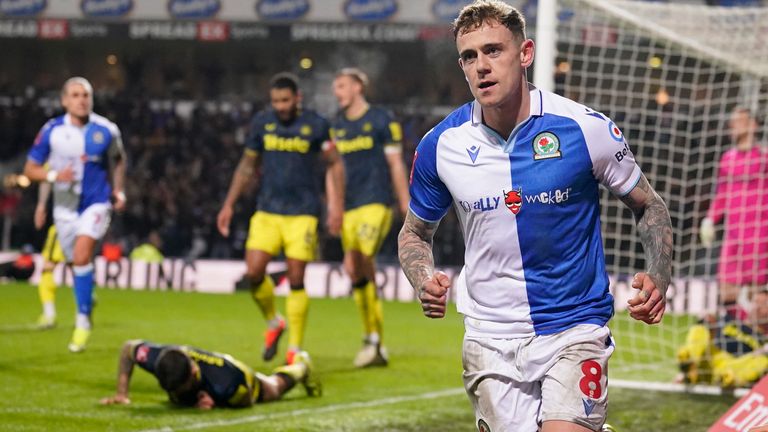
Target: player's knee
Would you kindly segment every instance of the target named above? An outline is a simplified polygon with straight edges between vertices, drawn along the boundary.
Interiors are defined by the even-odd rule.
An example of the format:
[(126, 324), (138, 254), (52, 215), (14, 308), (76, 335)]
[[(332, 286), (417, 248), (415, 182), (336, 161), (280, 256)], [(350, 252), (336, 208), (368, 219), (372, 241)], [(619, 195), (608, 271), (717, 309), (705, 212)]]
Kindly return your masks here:
[(89, 254), (85, 253), (78, 253), (76, 250), (73, 256), (72, 265), (75, 266), (84, 266), (89, 264), (90, 262), (90, 258)]
[(82, 266), (87, 265), (91, 262), (92, 258), (92, 249), (90, 245), (84, 244), (77, 244), (73, 251), (72, 260), (72, 264), (75, 266)]
[(358, 281), (360, 281), (367, 278), (365, 272), (358, 270), (350, 270), (352, 271), (347, 271), (347, 273), (351, 281), (353, 281), (353, 285)]
[(345, 259), (344, 264), (345, 270), (352, 281), (357, 281), (363, 278), (369, 277), (368, 273), (370, 273), (373, 267), (372, 258), (363, 254), (358, 251), (351, 251), (348, 255), (348, 259)]
[(290, 268), (287, 275), (288, 281), (291, 287), (295, 286), (299, 286), (299, 285), (303, 287), (304, 283), (304, 271), (290, 271)]
[(244, 276), (249, 279), (253, 282), (261, 282), (265, 277), (265, 269), (261, 268), (257, 268), (256, 266), (252, 266), (248, 265)]
[(263, 284), (264, 279), (257, 279), (249, 277), (246, 273), (239, 283), (241, 287), (248, 289), (255, 295), (261, 288)]
[(360, 278), (359, 272), (358, 272), (356, 267), (352, 261), (347, 259), (345, 259), (344, 264), (344, 269), (347, 274), (350, 278), (352, 281), (356, 280)]
[(264, 281), (265, 277), (265, 272), (254, 272), (246, 271), (245, 276), (244, 274), (244, 279), (248, 281), (250, 286), (256, 287), (260, 285)]

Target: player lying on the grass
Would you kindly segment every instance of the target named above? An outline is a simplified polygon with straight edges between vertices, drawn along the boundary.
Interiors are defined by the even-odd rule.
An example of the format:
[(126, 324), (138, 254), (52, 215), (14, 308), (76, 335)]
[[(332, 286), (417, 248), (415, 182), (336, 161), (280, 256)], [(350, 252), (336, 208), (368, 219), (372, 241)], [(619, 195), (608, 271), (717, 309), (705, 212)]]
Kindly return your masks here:
[(705, 317), (699, 324), (693, 326), (688, 332), (685, 345), (678, 349), (677, 358), (681, 373), (677, 381), (689, 383), (712, 383), (727, 387), (742, 387), (751, 385), (768, 372), (768, 307), (768, 292), (762, 291), (755, 295), (751, 308), (746, 319), (742, 321), (732, 311), (719, 318), (713, 315)]
[(129, 384), (134, 365), (136, 364), (156, 377), (160, 386), (167, 392), (171, 403), (183, 406), (192, 406), (199, 409), (210, 409), (216, 406), (225, 407), (248, 407), (256, 403), (270, 402), (280, 398), (299, 382), (304, 386), (309, 396), (320, 396), (322, 392), (320, 382), (313, 376), (310, 356), (304, 351), (299, 352), (293, 364), (276, 368), (273, 374), (268, 376), (255, 372), (242, 362), (227, 354), (215, 353), (184, 345), (161, 345), (141, 340), (130, 340), (125, 343), (120, 356), (116, 395), (100, 400), (102, 405), (129, 404)]

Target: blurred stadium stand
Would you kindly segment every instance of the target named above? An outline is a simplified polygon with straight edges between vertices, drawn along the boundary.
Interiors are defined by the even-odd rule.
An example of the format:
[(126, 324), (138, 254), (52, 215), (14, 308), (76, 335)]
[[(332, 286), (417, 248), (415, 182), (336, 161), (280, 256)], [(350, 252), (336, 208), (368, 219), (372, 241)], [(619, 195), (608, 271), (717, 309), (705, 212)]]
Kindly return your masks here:
[[(195, 245), (200, 257), (225, 258), (241, 256), (249, 219), (255, 207), (256, 181), (241, 200), (233, 224), (233, 234), (228, 240), (219, 236), (215, 228), (215, 218), (243, 148), (243, 142), (252, 112), (262, 106), (263, 102), (234, 104), (223, 102), (198, 104), (185, 101), (150, 101), (121, 93), (110, 97), (97, 97), (96, 110), (117, 122), (122, 130), (130, 164), (126, 190), (129, 204), (126, 213), (116, 216), (111, 230), (115, 238), (124, 244), (124, 250), (130, 250), (153, 229), (160, 230), (164, 239), (164, 254), (171, 256), (186, 256)], [(55, 100), (15, 98), (13, 106), (0, 106), (0, 138), (4, 144), (0, 156), (5, 173), (19, 172), (34, 136), (54, 110)], [(18, 247), (32, 239), (39, 245), (42, 241), (42, 233), (35, 231), (31, 221), (37, 196), (29, 190), (13, 209), (11, 247)], [(406, 133), (406, 153), (408, 160), (419, 139), (437, 119), (427, 115), (402, 116)], [(323, 244), (323, 259), (340, 259), (340, 248), (334, 244)], [(394, 237), (387, 241), (385, 260), (396, 260)], [(18, 194), (10, 189), (4, 192), (17, 198)], [(10, 101), (0, 99), (0, 104)], [(189, 113), (183, 117), (180, 111)]]
[[(113, 221), (110, 238), (122, 244), (125, 251), (140, 243), (151, 229), (161, 232), (166, 256), (233, 258), (241, 257), (249, 218), (255, 206), (255, 183), (239, 202), (231, 238), (223, 239), (215, 230), (215, 218), (242, 150), (250, 115), (264, 107), (268, 80), (275, 73), (287, 69), (300, 75), (307, 105), (331, 117), (337, 107), (330, 86), (335, 70), (353, 64), (364, 68), (373, 81), (368, 100), (391, 108), (403, 123), (405, 134), (404, 156), (409, 167), (416, 143), (443, 115), (471, 98), (457, 66), (455, 48), (444, 16), (438, 16), (437, 5), (457, 9), (463, 2), (455, 0), (433, 1), (432, 22), (414, 23), (404, 13), (392, 20), (322, 23), (285, 20), (276, 23), (242, 18), (228, 21), (226, 13), (196, 20), (142, 20), (120, 9), (112, 16), (93, 16), (85, 12), (89, 1), (77, 2), (83, 16), (58, 16), (35, 10), (13, 10), (13, 1), (0, 8), (0, 45), (5, 61), (0, 76), (0, 180), (21, 171), (28, 148), (46, 119), (60, 113), (58, 95), (61, 82), (73, 75), (86, 76), (95, 87), (95, 111), (115, 121), (122, 130), (129, 159), (128, 210)], [(35, 199), (34, 186), (25, 192), (0, 184), (0, 235), (5, 241), (4, 247), (18, 248), (25, 243), (41, 244), (44, 236), (31, 225)], [(456, 224), (451, 211), (437, 239), (436, 259), (447, 266), (463, 262), (463, 244), (459, 229), (444, 229)], [(385, 262), (396, 262), (396, 234), (400, 220), (396, 220), (379, 258)], [(321, 258), (327, 261), (342, 258), (338, 241), (322, 235)], [(758, 0), (690, 0), (685, 3), (727, 6), (752, 6), (766, 3)], [(528, 15), (530, 32), (534, 36), (536, 1), (509, 1)], [(116, 5), (131, 4), (135, 10), (147, 2), (112, 2)], [(409, 2), (402, 2), (401, 7), (414, 7)]]
[[(115, 121), (121, 127), (129, 160), (129, 173), (126, 190), (129, 204), (126, 213), (114, 217), (112, 236), (129, 251), (153, 229), (161, 231), (164, 242), (164, 253), (169, 256), (187, 256), (194, 247), (194, 256), (215, 258), (233, 258), (242, 256), (249, 218), (255, 207), (256, 181), (239, 202), (231, 239), (223, 239), (215, 229), (215, 219), (236, 165), (241, 155), (249, 121), (253, 112), (264, 107), (263, 92), (253, 94), (254, 100), (232, 102), (227, 98), (207, 99), (203, 102), (173, 98), (153, 99), (121, 90), (113, 94), (96, 86), (95, 110)], [(3, 174), (20, 172), (26, 153), (36, 134), (47, 118), (60, 112), (56, 86), (45, 91), (29, 88), (24, 95), (0, 97), (0, 139), (4, 144), (0, 153)], [(12, 214), (11, 247), (16, 248), (33, 239), (35, 244), (41, 244), (43, 233), (35, 231), (31, 219), (36, 201), (34, 186), (26, 194), (12, 189), (5, 190), (8, 199), (15, 198), (6, 210)], [(419, 139), (438, 120), (436, 116), (421, 112), (414, 106), (393, 107), (408, 114), (399, 115), (404, 125), (406, 144), (404, 154), (408, 162)], [(341, 252), (337, 241), (323, 236), (322, 257), (327, 260), (340, 260)], [(384, 247), (381, 260), (394, 262), (396, 258), (395, 230)], [(458, 263), (461, 258), (461, 238), (455, 238), (455, 248), (445, 247), (445, 258)], [(265, 82), (274, 71), (270, 70), (263, 77)], [(444, 230), (449, 237), (454, 230)]]

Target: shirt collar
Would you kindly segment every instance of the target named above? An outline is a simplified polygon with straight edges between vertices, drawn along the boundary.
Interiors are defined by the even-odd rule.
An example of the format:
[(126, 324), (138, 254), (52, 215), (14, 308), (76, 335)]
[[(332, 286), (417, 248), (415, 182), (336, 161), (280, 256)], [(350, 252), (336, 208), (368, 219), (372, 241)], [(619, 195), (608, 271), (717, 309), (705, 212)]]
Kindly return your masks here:
[[(532, 85), (530, 85), (529, 95), (530, 93), (529, 102), (529, 117), (539, 117), (543, 116), (543, 96), (540, 90)], [(471, 113), (472, 125), (475, 126), (482, 124), (482, 107), (476, 99), (472, 102)]]
[[(71, 115), (68, 113), (67, 112), (64, 116), (64, 124), (67, 125), (73, 125), (72, 121), (71, 120)], [(93, 120), (93, 113), (90, 113), (88, 119), (88, 123), (92, 122)]]

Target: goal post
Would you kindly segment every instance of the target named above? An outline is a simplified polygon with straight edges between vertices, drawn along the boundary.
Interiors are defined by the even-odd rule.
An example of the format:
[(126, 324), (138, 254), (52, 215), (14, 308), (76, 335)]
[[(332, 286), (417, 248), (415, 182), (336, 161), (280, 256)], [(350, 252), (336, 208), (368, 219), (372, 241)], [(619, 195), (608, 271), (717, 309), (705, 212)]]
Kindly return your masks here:
[[(554, 91), (606, 114), (622, 129), (644, 173), (668, 206), (672, 220), (674, 239), (673, 283), (668, 292), (667, 314), (662, 325), (651, 326), (631, 320), (625, 311), (627, 299), (634, 294), (628, 283), (634, 273), (645, 269), (645, 260), (632, 214), (620, 201), (603, 189), (601, 200), (602, 232), (611, 287), (616, 299), (616, 315), (610, 324), (618, 346), (611, 365), (611, 376), (624, 380), (671, 382), (677, 373), (676, 351), (684, 342), (688, 328), (703, 316), (720, 311), (717, 276), (719, 253), (723, 237), (723, 224), (717, 225), (717, 236), (712, 248), (704, 247), (699, 238), (699, 227), (714, 197), (720, 156), (733, 146), (727, 123), (735, 106), (747, 107), (758, 119), (757, 137), (760, 144), (765, 145), (768, 127), (765, 117), (768, 112), (768, 7), (716, 7), (686, 4), (619, 0), (557, 0), (554, 49), (551, 55), (545, 56), (547, 51), (537, 52), (535, 69), (544, 64), (554, 66)], [(546, 40), (546, 28), (537, 28), (536, 39)]]

